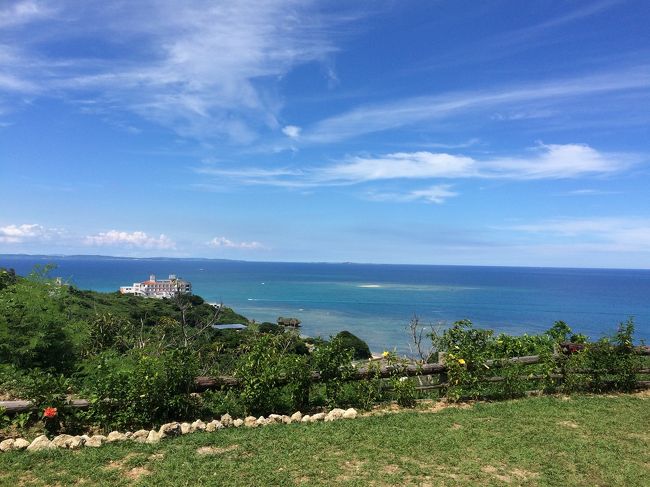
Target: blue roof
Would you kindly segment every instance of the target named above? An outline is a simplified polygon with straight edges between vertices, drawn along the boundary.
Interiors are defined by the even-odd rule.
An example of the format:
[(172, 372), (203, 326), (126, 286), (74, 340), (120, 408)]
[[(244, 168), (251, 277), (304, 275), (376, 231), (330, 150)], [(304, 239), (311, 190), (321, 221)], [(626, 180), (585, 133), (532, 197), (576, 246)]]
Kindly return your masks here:
[(211, 326), (213, 327), (211, 328), (220, 330), (223, 329), (246, 329), (248, 325), (242, 324), (216, 324)]

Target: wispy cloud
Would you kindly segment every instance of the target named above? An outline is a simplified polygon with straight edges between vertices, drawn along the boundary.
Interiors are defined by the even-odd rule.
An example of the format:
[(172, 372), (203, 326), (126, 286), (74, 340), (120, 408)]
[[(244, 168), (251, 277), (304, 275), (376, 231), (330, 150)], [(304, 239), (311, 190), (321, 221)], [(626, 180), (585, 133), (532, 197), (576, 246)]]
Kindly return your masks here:
[[(51, 96), (67, 96), (72, 93), (82, 93), (97, 103), (97, 109), (126, 110), (174, 129), (182, 135), (202, 138), (226, 136), (237, 141), (250, 141), (261, 127), (278, 131), (282, 130), (276, 118), (281, 102), (274, 94), (272, 81), (282, 77), (296, 65), (325, 59), (336, 50), (328, 34), (341, 23), (351, 20), (345, 15), (323, 15), (310, 1), (286, 0), (250, 0), (213, 4), (195, 0), (182, 2), (142, 0), (137, 2), (119, 2), (106, 6), (104, 2), (85, 2), (81, 7), (75, 4), (61, 4), (57, 17), (36, 36), (23, 32), (20, 56), (13, 56), (0, 75), (0, 89), (39, 89)], [(62, 41), (81, 36), (90, 37), (106, 46), (104, 58), (92, 59), (78, 57), (54, 58), (48, 55), (48, 40)], [(0, 12), (0, 22), (17, 26), (50, 11), (50, 2), (21, 2)], [(0, 35), (0, 51), (12, 45)]]
[(459, 193), (451, 190), (451, 185), (442, 184), (431, 186), (427, 188), (414, 190), (403, 193), (387, 192), (374, 192), (368, 194), (368, 199), (375, 201), (408, 202), (419, 201), (429, 203), (442, 204), (448, 199), (452, 197), (458, 196)]
[(154, 249), (175, 249), (176, 245), (170, 238), (163, 234), (159, 235), (158, 237), (150, 236), (147, 233), (140, 231), (129, 232), (114, 230), (109, 231), (87, 236), (83, 239), (86, 245), (95, 246), (124, 247), (131, 248)]
[(584, 189), (578, 189), (570, 191), (566, 194), (573, 196), (597, 196), (602, 195), (621, 194), (617, 191), (602, 190), (596, 189), (586, 188)]
[(228, 239), (224, 237), (215, 237), (206, 244), (210, 247), (215, 248), (240, 249), (253, 250), (257, 250), (265, 248), (262, 244), (256, 241), (244, 242), (238, 242)]
[[(570, 99), (614, 92), (650, 89), (650, 66), (642, 65), (622, 70), (539, 83), (522, 84), (515, 86), (467, 92), (453, 92), (436, 95), (406, 98), (381, 104), (363, 106), (323, 120), (303, 130), (301, 140), (316, 143), (329, 143), (366, 134), (399, 128), (425, 121), (443, 120), (465, 114), (498, 109), (510, 109), (518, 113), (533, 113), (526, 110), (526, 103), (546, 101), (548, 105), (560, 105)], [(490, 118), (489, 112), (485, 117)]]
[(11, 2), (0, 8), (0, 27), (5, 28), (15, 27), (48, 17), (55, 11), (53, 7), (42, 1), (24, 0), (26, 1), (19, 1)]

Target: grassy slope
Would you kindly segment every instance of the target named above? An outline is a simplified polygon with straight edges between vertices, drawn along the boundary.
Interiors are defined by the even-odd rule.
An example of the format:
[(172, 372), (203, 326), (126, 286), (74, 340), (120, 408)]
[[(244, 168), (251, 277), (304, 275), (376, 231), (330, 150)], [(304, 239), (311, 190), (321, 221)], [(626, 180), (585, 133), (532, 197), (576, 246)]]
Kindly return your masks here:
[[(496, 403), (481, 403), (467, 409), (449, 408), (434, 414), (407, 412), (340, 422), (309, 425), (271, 426), (254, 430), (236, 429), (190, 435), (153, 446), (127, 443), (77, 452), (57, 451), (36, 454), (14, 453), (0, 454), (0, 485), (71, 485), (83, 478), (77, 485), (336, 485), (578, 485), (650, 485), (650, 398), (638, 396), (578, 396), (565, 401), (555, 396)], [(199, 448), (208, 448), (209, 454), (196, 453)]]

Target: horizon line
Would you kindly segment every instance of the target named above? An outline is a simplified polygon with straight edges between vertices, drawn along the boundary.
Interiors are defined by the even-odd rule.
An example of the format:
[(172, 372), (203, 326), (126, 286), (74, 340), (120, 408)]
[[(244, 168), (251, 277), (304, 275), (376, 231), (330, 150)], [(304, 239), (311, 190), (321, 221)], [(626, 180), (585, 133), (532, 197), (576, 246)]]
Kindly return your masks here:
[(157, 256), (142, 257), (94, 254), (54, 254), (0, 253), (0, 258), (5, 257), (60, 258), (76, 258), (74, 257), (132, 260), (188, 260), (213, 261), (254, 263), (304, 264), (349, 265), (401, 266), (458, 267), (515, 268), (531, 269), (604, 270), (627, 270), (650, 271), (650, 267), (618, 267), (558, 266), (518, 265), (474, 264), (435, 264), (427, 263), (423, 264), (413, 263), (403, 263), (395, 262), (391, 263), (375, 262), (329, 261), (305, 261), (273, 260), (269, 261), (257, 260), (234, 259), (211, 257), (179, 257)]

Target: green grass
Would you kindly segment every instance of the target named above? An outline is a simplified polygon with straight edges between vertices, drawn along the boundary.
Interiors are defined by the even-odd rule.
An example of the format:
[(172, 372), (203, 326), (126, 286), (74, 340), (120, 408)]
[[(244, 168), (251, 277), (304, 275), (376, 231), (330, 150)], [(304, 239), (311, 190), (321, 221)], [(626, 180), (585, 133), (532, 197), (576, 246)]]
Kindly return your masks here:
[[(77, 451), (55, 451), (30, 454), (24, 452), (0, 454), (0, 485), (175, 485), (240, 485), (245, 487), (268, 485), (378, 485), (605, 485), (650, 486), (650, 398), (637, 395), (606, 396), (543, 397), (496, 403), (479, 403), (467, 409), (448, 408), (436, 413), (404, 412), (344, 421), (306, 425), (277, 425), (254, 429), (233, 429), (190, 435), (153, 445), (125, 443)], [(202, 447), (208, 454), (197, 453)]]

